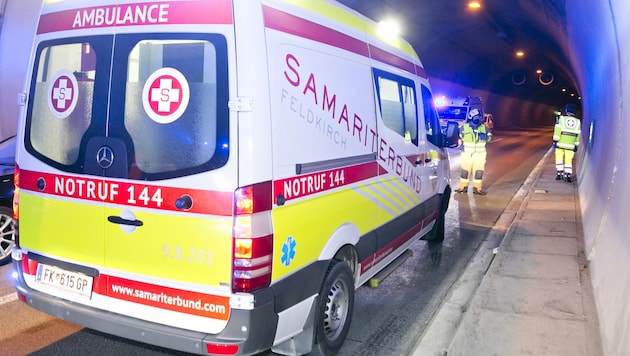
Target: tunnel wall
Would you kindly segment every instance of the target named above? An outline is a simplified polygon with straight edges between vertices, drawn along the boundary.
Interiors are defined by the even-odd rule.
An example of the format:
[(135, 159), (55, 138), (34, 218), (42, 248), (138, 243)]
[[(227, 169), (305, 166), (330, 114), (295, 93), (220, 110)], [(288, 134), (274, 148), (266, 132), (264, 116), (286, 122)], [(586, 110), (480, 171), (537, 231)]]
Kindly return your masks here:
[(7, 0), (5, 5), (0, 24), (0, 67), (0, 140), (16, 134), (19, 109), (17, 98), (17, 94), (23, 91), (31, 49), (32, 41), (36, 28), (37, 16), (41, 7), (41, 0), (30, 1)]
[(541, 126), (549, 126), (554, 125), (555, 117), (553, 113), (557, 108), (538, 103), (495, 94), (485, 90), (471, 88), (435, 78), (430, 78), (433, 93), (435, 97), (441, 96), (452, 97), (478, 96), (482, 98), (485, 106), (485, 111), (493, 115), (495, 126), (505, 128)]
[(626, 107), (630, 99), (630, 43), (630, 19), (627, 15), (627, 0), (586, 1), (580, 0), (567, 0), (568, 33), (571, 45), (572, 62), (577, 74), (582, 95), (583, 111), (583, 124), (581, 146), (577, 159), (578, 173), (578, 182), (585, 240), (585, 249), (599, 317), (603, 351), (605, 355), (630, 355), (630, 233), (626, 224), (630, 215), (630, 161), (629, 154), (630, 112)]

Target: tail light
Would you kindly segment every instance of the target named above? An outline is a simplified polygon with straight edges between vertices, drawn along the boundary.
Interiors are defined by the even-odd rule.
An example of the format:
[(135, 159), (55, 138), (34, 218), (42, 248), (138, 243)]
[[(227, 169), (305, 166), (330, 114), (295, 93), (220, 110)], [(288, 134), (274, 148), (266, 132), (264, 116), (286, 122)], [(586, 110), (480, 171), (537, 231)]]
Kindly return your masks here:
[(273, 234), (271, 218), (272, 196), (272, 188), (271, 181), (239, 188), (235, 191), (234, 200), (233, 243), (232, 269), (233, 273), (232, 279), (232, 291), (248, 293), (269, 285), (271, 280), (273, 253)]
[(12, 207), (13, 218), (14, 222), (15, 238), (15, 245), (19, 247), (19, 233), (18, 229), (19, 211), (19, 195), (20, 191), (19, 186), (19, 168), (16, 164), (14, 171), (14, 191)]

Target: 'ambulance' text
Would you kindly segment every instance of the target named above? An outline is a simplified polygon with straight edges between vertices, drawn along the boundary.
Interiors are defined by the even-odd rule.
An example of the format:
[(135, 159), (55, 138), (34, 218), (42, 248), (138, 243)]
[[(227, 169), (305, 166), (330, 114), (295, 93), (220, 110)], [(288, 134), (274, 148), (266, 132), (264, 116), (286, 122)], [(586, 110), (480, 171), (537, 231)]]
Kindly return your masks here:
[(119, 25), (128, 25), (152, 23), (168, 23), (168, 14), (169, 4), (151, 4), (149, 5), (138, 5), (118, 6), (102, 7), (87, 9), (83, 9), (76, 12), (72, 27), (74, 28), (93, 27)]

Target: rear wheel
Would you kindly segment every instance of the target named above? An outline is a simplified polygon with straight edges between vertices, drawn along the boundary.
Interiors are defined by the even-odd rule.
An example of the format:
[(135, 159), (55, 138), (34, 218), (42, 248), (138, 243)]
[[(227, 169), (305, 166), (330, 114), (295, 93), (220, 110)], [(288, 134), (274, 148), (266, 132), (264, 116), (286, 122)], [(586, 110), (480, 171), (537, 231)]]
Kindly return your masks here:
[(344, 342), (348, 332), (352, 317), (354, 301), (354, 284), (351, 270), (347, 263), (340, 261), (333, 261), (328, 271), (320, 292), (317, 309), (316, 324), (316, 339), (318, 350), (321, 355), (332, 355), (338, 352)]
[(11, 251), (15, 243), (15, 230), (13, 222), (13, 216), (12, 211), (10, 208), (2, 206), (0, 209), (0, 265), (3, 265), (7, 263), (11, 260)]
[(450, 189), (447, 188), (443, 194), (441, 194), (441, 202), (437, 218), (433, 227), (431, 231), (427, 235), (424, 240), (432, 242), (443, 242), (445, 235), (445, 215), (448, 208), (449, 203), (450, 199)]

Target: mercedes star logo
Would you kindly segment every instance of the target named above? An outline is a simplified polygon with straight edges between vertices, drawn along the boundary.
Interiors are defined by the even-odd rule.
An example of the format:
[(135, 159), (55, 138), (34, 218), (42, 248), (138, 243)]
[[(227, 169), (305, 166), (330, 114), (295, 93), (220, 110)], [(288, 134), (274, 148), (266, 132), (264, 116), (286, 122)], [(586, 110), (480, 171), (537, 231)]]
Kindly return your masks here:
[(99, 166), (104, 169), (107, 169), (112, 166), (114, 159), (114, 154), (111, 148), (107, 146), (101, 146), (97, 152), (96, 159)]

